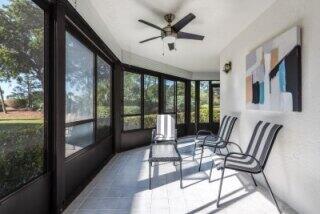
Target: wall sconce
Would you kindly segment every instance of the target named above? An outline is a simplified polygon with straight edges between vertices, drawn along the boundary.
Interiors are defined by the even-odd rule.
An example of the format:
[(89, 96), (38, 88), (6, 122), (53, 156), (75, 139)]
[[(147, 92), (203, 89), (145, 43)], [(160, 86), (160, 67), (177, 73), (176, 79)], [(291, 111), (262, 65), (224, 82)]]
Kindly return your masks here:
[(231, 71), (232, 67), (232, 62), (230, 61), (226, 63), (225, 64), (223, 70), (225, 73), (229, 73)]

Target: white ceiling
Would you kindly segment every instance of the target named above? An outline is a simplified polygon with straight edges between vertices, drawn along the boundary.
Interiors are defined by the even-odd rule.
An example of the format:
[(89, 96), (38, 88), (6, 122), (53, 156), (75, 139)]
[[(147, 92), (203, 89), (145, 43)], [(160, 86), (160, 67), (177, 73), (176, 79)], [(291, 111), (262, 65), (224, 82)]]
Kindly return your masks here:
[[(225, 47), (243, 30), (277, 0), (89, 0), (95, 9), (105, 23), (107, 27), (122, 49), (141, 56), (193, 72), (206, 72), (219, 71), (219, 55), (221, 50)], [(161, 39), (154, 40), (140, 45), (139, 41), (155, 36), (160, 35), (160, 31), (138, 22), (138, 19), (143, 19), (161, 27), (165, 27), (166, 23), (162, 16), (168, 13), (174, 13), (176, 17), (173, 24), (191, 12), (197, 17), (182, 30), (185, 32), (195, 33), (205, 35), (204, 41), (181, 40), (176, 40), (176, 45), (177, 51), (169, 51), (167, 46), (164, 47), (164, 56), (162, 55), (163, 47), (163, 43)]]

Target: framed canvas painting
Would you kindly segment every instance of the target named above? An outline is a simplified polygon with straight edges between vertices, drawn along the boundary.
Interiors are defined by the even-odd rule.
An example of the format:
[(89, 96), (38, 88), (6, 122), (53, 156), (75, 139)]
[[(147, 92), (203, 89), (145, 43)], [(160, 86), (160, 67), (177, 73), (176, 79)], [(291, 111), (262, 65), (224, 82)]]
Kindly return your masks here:
[(271, 40), (266, 42), (259, 47), (248, 54), (246, 58), (246, 105), (247, 109), (277, 111), (302, 111), (301, 90), (301, 30), (298, 26), (293, 28), (278, 36)]

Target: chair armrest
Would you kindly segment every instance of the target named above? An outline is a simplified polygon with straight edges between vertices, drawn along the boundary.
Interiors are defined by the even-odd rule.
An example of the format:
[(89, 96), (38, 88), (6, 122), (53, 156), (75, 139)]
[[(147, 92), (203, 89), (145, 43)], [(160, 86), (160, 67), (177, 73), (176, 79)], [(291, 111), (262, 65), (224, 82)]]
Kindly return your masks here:
[(234, 142), (227, 142), (227, 144), (235, 145), (240, 151), (240, 153), (244, 154), (243, 153), (243, 152), (239, 144), (238, 144)]
[(234, 152), (232, 153), (230, 153), (225, 156), (224, 163), (224, 168), (226, 165), (227, 159), (230, 157), (232, 157), (232, 155), (239, 155), (252, 158), (255, 162), (256, 161), (260, 169), (261, 167), (260, 163), (254, 156), (242, 153), (238, 153)]
[(207, 130), (199, 130), (196, 135), (196, 139), (198, 139), (198, 136), (201, 134), (213, 135), (213, 133), (211, 131)]
[(228, 144), (235, 145), (240, 151), (239, 155), (240, 153), (243, 154), (244, 154), (241, 148), (237, 143), (228, 141), (227, 141), (222, 140), (218, 142), (217, 145), (219, 146), (221, 144), (225, 144), (227, 147)]

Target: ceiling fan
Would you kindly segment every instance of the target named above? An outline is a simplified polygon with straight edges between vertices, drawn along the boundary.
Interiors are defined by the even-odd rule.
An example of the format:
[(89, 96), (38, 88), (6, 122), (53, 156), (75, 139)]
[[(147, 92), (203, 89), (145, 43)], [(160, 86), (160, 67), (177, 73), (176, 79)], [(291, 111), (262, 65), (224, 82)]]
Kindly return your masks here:
[(179, 31), (183, 28), (194, 19), (197, 17), (194, 14), (190, 13), (172, 26), (171, 24), (175, 17), (175, 15), (173, 14), (168, 14), (164, 16), (164, 18), (168, 23), (167, 27), (161, 28), (151, 23), (141, 19), (138, 21), (140, 22), (157, 29), (161, 31), (161, 35), (160, 36), (156, 36), (142, 41), (139, 43), (143, 43), (156, 39), (160, 38), (164, 41), (163, 42), (167, 43), (170, 51), (175, 49), (175, 45), (174, 42), (178, 39), (186, 39), (199, 40), (203, 40), (205, 36), (194, 34)]

